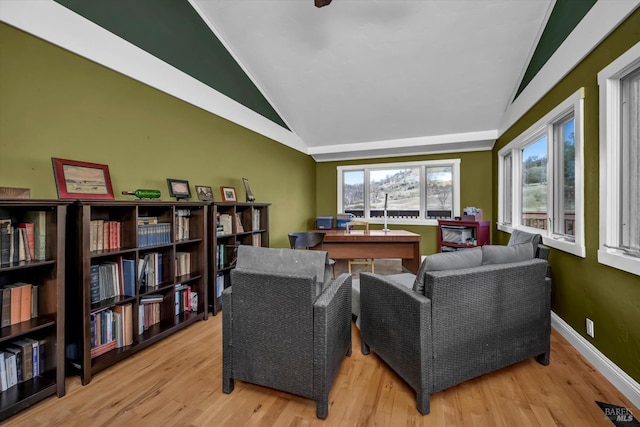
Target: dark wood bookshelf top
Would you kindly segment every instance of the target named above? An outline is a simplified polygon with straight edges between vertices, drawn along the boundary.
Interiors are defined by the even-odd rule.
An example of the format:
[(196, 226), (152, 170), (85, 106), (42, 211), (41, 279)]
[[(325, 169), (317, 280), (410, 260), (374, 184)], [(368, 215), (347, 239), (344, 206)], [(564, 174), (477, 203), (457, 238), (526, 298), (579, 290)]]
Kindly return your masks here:
[(156, 206), (160, 207), (165, 206), (174, 206), (179, 208), (200, 207), (209, 205), (209, 202), (191, 201), (172, 201), (153, 199), (152, 200), (146, 199), (134, 199), (132, 200), (77, 200), (74, 202), (80, 205), (113, 207), (111, 206), (136, 206), (140, 205), (149, 206)]
[(72, 201), (65, 201), (49, 199), (0, 199), (0, 204), (8, 206), (22, 206), (43, 207), (52, 206), (69, 205)]

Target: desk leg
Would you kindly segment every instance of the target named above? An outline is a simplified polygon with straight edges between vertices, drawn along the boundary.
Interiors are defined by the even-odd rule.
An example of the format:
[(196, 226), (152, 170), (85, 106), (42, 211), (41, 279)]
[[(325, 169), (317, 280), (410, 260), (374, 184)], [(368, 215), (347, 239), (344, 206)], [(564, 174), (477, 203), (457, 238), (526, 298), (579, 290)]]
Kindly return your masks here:
[(421, 257), (420, 252), (420, 243), (416, 242), (413, 246), (413, 258), (403, 258), (402, 263), (403, 267), (407, 269), (413, 273), (413, 274), (417, 274), (418, 270), (420, 266)]

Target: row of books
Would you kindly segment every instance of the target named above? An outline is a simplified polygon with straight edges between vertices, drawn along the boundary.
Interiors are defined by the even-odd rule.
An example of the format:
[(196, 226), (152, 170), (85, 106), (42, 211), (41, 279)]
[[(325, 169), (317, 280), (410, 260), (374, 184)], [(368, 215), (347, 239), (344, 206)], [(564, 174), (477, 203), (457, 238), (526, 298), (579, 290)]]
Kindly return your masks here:
[(153, 325), (160, 323), (161, 319), (161, 310), (160, 312), (161, 302), (145, 302), (142, 298), (139, 306), (139, 310), (138, 331), (140, 335), (144, 333), (144, 331), (149, 329)]
[(217, 244), (216, 251), (216, 255), (217, 269), (221, 269), (225, 267), (225, 263), (226, 245), (222, 244)]
[(9, 346), (0, 349), (0, 391), (5, 391), (21, 382), (27, 381), (41, 374), (44, 370), (44, 341), (39, 341), (32, 338), (25, 338), (11, 342)]
[(127, 346), (133, 344), (133, 313), (131, 304), (115, 305), (112, 309), (107, 309), (90, 315), (91, 353), (91, 359), (114, 349)]
[(198, 293), (192, 290), (191, 286), (182, 284), (176, 284), (175, 287), (175, 314), (177, 315), (184, 312), (191, 311), (197, 311), (198, 303)]
[(99, 251), (120, 249), (121, 245), (121, 222), (117, 221), (103, 220), (90, 220), (90, 252)]
[[(158, 289), (162, 281), (163, 273), (163, 254), (158, 252), (150, 252), (138, 261), (138, 267), (136, 271), (136, 261), (132, 259), (126, 259), (120, 256), (113, 261), (105, 261), (99, 264), (90, 265), (90, 298), (92, 304), (119, 296), (136, 296), (136, 288)], [(182, 276), (191, 273), (191, 254), (187, 252), (177, 252), (175, 261), (176, 276)]]
[(5, 327), (25, 321), (27, 321), (32, 318), (38, 317), (38, 287), (22, 282), (18, 282), (11, 284), (5, 285), (0, 288), (1, 299), (0, 312), (0, 327)]
[(176, 276), (182, 276), (191, 273), (191, 252), (176, 252), (175, 266)]
[(138, 272), (139, 288), (157, 289), (162, 282), (163, 274), (163, 253), (151, 252), (144, 255), (144, 257), (138, 262)]
[(218, 274), (216, 277), (216, 298), (220, 298), (224, 289), (225, 278), (225, 274)]
[(190, 214), (191, 214), (189, 209), (177, 209), (175, 215), (176, 213), (176, 220), (175, 237), (175, 241), (186, 240), (190, 238), (189, 219)]
[(153, 246), (167, 244), (171, 243), (171, 223), (152, 223), (150, 224), (139, 224), (137, 234), (138, 242), (138, 246), (141, 247)]
[(124, 295), (133, 296), (136, 294), (136, 273), (135, 260), (117, 257), (115, 261), (105, 261), (99, 264), (90, 265), (90, 298), (92, 304), (111, 298)]
[(236, 213), (235, 217), (229, 214), (219, 213), (216, 218), (216, 232), (218, 236), (223, 235), (228, 235), (233, 233), (232, 228), (232, 223), (235, 218), (235, 225), (236, 233), (244, 233), (244, 227), (242, 223), (240, 213)]
[(23, 216), (24, 222), (13, 223), (10, 218), (0, 219), (0, 265), (16, 264), (29, 261), (42, 261), (46, 259), (46, 212), (42, 211), (29, 211)]
[[(216, 232), (217, 236), (232, 234), (232, 220), (233, 216), (229, 214), (221, 213), (216, 214)], [(260, 230), (260, 218), (261, 212), (258, 210), (254, 210), (253, 213), (251, 228), (254, 231)], [(241, 214), (236, 212), (235, 219), (236, 233), (241, 233), (245, 231), (245, 228), (241, 220)]]

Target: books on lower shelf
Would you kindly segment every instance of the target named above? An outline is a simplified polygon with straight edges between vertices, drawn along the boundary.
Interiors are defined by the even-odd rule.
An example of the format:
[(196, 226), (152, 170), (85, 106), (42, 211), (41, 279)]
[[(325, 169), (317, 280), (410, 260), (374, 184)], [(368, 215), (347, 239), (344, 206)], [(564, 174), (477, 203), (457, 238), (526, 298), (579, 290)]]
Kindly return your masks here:
[(0, 327), (5, 327), (25, 321), (38, 316), (38, 287), (31, 284), (21, 282), (0, 286), (0, 295), (1, 299), (0, 312)]
[(192, 290), (191, 286), (182, 284), (176, 284), (174, 288), (175, 292), (175, 314), (178, 315), (185, 312), (190, 311), (197, 311), (197, 293)]
[(216, 296), (219, 298), (221, 296), (224, 289), (224, 283), (225, 279), (224, 274), (218, 274), (216, 278)]
[(160, 308), (161, 302), (150, 302), (148, 303), (142, 303), (138, 306), (139, 310), (139, 331), (139, 335), (141, 335), (152, 326), (161, 322), (161, 317)]
[(44, 347), (43, 342), (30, 338), (25, 338), (10, 342), (7, 346), (0, 348), (0, 391), (5, 391), (18, 384), (38, 376), (44, 371), (44, 359), (42, 356)]
[(127, 346), (133, 344), (133, 313), (131, 304), (114, 305), (113, 309), (107, 309), (91, 314), (90, 319), (91, 359), (114, 349)]

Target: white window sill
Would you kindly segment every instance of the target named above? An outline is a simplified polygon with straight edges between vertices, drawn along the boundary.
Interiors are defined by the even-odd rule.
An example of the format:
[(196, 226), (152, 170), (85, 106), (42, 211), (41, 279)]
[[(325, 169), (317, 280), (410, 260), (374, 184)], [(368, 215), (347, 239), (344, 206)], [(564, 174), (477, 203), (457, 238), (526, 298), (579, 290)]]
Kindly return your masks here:
[[(418, 219), (388, 218), (387, 223), (388, 226), (393, 225), (395, 226), (400, 225), (418, 225), (437, 226), (438, 224), (437, 219)], [(377, 224), (384, 225), (384, 219), (377, 217), (375, 218), (365, 219), (359, 218), (371, 224)]]
[[(586, 250), (584, 246), (571, 241), (563, 240), (559, 238), (548, 237), (543, 235), (543, 244), (548, 247), (568, 253), (582, 258), (586, 258)], [(510, 233), (514, 230), (514, 226), (503, 224), (497, 224), (498, 230)], [(539, 233), (540, 230), (525, 228), (520, 228), (524, 231), (531, 233)]]
[(640, 258), (632, 257), (614, 249), (602, 248), (598, 250), (598, 262), (605, 265), (630, 273), (640, 276)]

